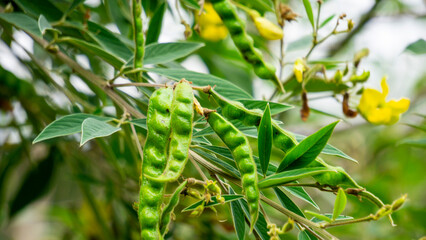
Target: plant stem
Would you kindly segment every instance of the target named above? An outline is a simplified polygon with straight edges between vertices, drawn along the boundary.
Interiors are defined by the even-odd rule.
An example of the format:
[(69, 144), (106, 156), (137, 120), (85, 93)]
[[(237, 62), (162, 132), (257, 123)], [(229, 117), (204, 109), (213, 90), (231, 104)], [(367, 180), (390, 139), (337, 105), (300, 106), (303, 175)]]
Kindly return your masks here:
[(375, 215), (371, 214), (367, 216), (362, 218), (356, 219), (347, 220), (343, 221), (338, 221), (331, 223), (325, 223), (320, 225), (321, 228), (328, 228), (332, 227), (339, 226), (356, 223), (364, 222), (374, 220), (374, 216)]

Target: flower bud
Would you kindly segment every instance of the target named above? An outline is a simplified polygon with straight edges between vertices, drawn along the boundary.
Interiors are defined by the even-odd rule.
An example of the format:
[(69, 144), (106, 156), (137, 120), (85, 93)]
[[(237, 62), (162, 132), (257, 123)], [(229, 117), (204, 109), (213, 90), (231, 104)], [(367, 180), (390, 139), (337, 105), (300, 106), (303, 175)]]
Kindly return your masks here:
[(282, 38), (283, 38), (283, 30), (278, 26), (267, 19), (263, 17), (261, 17), (259, 13), (257, 11), (253, 10), (249, 12), (249, 13), (255, 24), (255, 25), (259, 32), (262, 37), (269, 40), (278, 40)]
[(296, 77), (296, 79), (300, 84), (303, 80), (303, 74), (306, 69), (305, 68), (304, 61), (300, 58), (298, 58), (295, 62), (293, 69), (294, 73)]
[(354, 83), (360, 83), (364, 82), (368, 80), (370, 76), (370, 72), (369, 71), (365, 71), (360, 75), (355, 75), (351, 76), (350, 81)]
[(394, 201), (391, 206), (392, 206), (392, 211), (397, 211), (405, 202), (407, 198), (407, 194), (404, 194), (402, 197)]
[(288, 220), (283, 227), (281, 232), (280, 232), (281, 234), (286, 233), (290, 231), (294, 228), (294, 220), (290, 218)]
[(354, 23), (352, 19), (348, 19), (347, 21), (347, 25), (348, 31), (351, 31), (353, 29), (354, 25)]

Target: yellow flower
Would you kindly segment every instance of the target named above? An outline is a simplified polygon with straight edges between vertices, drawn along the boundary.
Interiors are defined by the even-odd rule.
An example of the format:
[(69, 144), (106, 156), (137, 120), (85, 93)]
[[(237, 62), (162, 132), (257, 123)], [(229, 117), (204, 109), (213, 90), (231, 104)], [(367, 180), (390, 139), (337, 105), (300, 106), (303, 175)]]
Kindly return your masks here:
[(260, 16), (260, 15), (257, 11), (253, 10), (249, 12), (249, 13), (255, 24), (255, 25), (259, 32), (262, 37), (269, 40), (278, 40), (282, 38), (283, 38), (283, 30), (278, 26), (267, 19)]
[(358, 108), (359, 111), (365, 119), (371, 123), (376, 124), (385, 124), (389, 125), (394, 124), (399, 120), (400, 115), (408, 110), (410, 102), (410, 100), (406, 98), (402, 98), (399, 100), (391, 100), (386, 103), (386, 96), (388, 95), (389, 89), (388, 85), (386, 81), (386, 77), (384, 77), (381, 82), (382, 93), (377, 90), (368, 88), (363, 91)]
[(202, 15), (198, 17), (198, 22), (200, 29), (200, 36), (205, 39), (211, 41), (215, 41), (213, 42), (219, 41), (225, 39), (228, 33), (227, 29), (224, 25), (221, 19), (217, 13), (214, 9), (211, 3), (207, 2), (204, 5), (204, 10), (205, 12), (201, 14)]
[(293, 70), (297, 80), (300, 84), (303, 80), (303, 73), (306, 69), (305, 68), (303, 59), (299, 58), (295, 61), (295, 62)]

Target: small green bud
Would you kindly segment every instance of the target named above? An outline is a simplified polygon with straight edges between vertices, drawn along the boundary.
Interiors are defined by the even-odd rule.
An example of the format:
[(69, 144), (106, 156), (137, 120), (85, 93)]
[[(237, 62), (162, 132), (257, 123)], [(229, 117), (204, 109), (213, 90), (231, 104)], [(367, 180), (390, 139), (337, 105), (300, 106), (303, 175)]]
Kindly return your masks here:
[(398, 199), (397, 199), (393, 202), (391, 206), (392, 206), (392, 211), (397, 211), (405, 202), (407, 198), (407, 194), (404, 194), (403, 196)]
[(369, 49), (367, 48), (363, 48), (365, 49), (362, 49), (355, 54), (354, 59), (354, 64), (356, 68), (359, 64), (362, 58), (364, 58), (368, 56), (369, 54)]
[(294, 228), (294, 224), (295, 224), (293, 219), (289, 218), (288, 220), (283, 227), (281, 232), (280, 232), (281, 234), (286, 233), (290, 231)]
[(340, 84), (338, 83), (342, 83), (343, 74), (342, 73), (340, 70), (337, 70), (335, 74), (333, 80), (334, 78), (334, 82)]
[(370, 73), (369, 71), (365, 71), (360, 75), (355, 75), (351, 76), (350, 81), (354, 83), (361, 83), (367, 81), (369, 79)]

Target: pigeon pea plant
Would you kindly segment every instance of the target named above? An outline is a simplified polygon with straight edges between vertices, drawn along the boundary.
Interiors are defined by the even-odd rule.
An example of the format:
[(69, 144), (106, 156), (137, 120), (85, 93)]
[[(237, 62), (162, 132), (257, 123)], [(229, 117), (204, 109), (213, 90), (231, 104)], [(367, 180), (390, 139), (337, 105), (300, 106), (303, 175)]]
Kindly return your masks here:
[[(386, 218), (394, 225), (391, 215), (403, 205), (406, 195), (390, 203), (386, 203), (358, 183), (341, 167), (327, 164), (327, 156), (332, 155), (355, 162), (353, 158), (327, 143), (338, 122), (332, 122), (306, 138), (285, 129), (279, 115), (295, 106), (300, 107), (302, 121), (307, 120), (310, 114), (308, 93), (331, 92), (334, 98), (343, 97), (342, 107), (345, 117), (355, 117), (358, 111), (349, 102), (350, 96), (362, 94), (358, 110), (369, 121), (376, 124), (394, 124), (409, 107), (409, 99), (386, 101), (387, 85), (383, 83), (383, 93), (361, 87), (369, 79), (369, 71), (359, 72), (360, 61), (368, 55), (368, 50), (364, 49), (358, 52), (351, 61), (310, 61), (310, 54), (322, 43), (334, 35), (350, 32), (355, 23), (344, 14), (323, 20), (320, 16), (322, 0), (315, 2), (316, 16), (310, 1), (303, 0), (303, 6), (312, 28), (312, 43), (306, 54), (292, 61), (285, 58), (285, 26), (294, 20), (305, 17), (305, 13), (296, 14), (290, 7), (279, 1), (264, 0), (251, 2), (234, 0), (196, 1), (191, 0), (171, 1), (104, 1), (98, 6), (88, 6), (82, 0), (65, 1), (17, 0), (1, 7), (0, 20), (3, 31), (2, 39), (9, 44), (16, 41), (14, 31), (25, 32), (35, 42), (34, 51), (25, 51), (32, 61), (28, 68), (38, 71), (46, 83), (52, 84), (69, 99), (73, 106), (72, 111), (60, 112), (62, 116), (47, 125), (34, 139), (33, 144), (45, 141), (61, 149), (61, 142), (52, 142), (54, 138), (81, 133), (80, 146), (97, 144), (121, 177), (137, 184), (137, 188), (130, 191), (132, 198), (122, 199), (129, 205), (133, 204), (140, 224), (132, 225), (139, 234), (120, 235), (121, 228), (115, 229), (102, 217), (104, 209), (96, 209), (93, 204), (93, 195), (86, 191), (102, 230), (101, 239), (160, 239), (172, 237), (176, 230), (172, 220), (182, 216), (200, 217), (207, 208), (217, 212), (216, 208), (228, 204), (237, 239), (279, 239), (281, 235), (297, 229), (298, 239), (338, 239), (329, 232), (329, 228)], [(201, 56), (212, 71), (223, 66), (211, 59), (221, 57), (235, 69), (242, 68), (241, 80), (231, 73), (228, 79), (184, 69), (181, 60), (192, 54)], [(342, 216), (349, 194), (377, 205), (377, 210), (366, 216)], [(184, 30), (181, 35), (187, 40), (159, 43), (159, 36), (173, 27), (162, 24), (168, 10), (181, 20)], [(252, 95), (238, 86), (251, 86), (254, 74), (263, 79), (262, 84), (276, 89), (269, 100), (255, 100)], [(304, 189), (314, 188), (327, 194), (336, 194), (332, 214), (321, 212), (315, 202)], [(91, 90), (93, 95), (87, 96), (76, 89), (70, 81), (71, 76), (78, 76)], [(300, 198), (318, 208), (318, 212), (304, 211), (295, 203), (295, 197)], [(278, 57), (265, 47), (268, 40), (280, 41), (280, 51)], [(271, 218), (271, 212), (280, 213), (286, 222), (281, 226)], [(137, 88), (140, 94), (136, 97), (123, 90), (125, 86)], [(119, 34), (104, 26), (112, 18)], [(284, 79), (285, 64), (293, 64), (293, 71)], [(330, 33), (323, 33), (323, 28), (335, 21)], [(82, 66), (81, 55), (89, 60), (89, 66)], [(54, 79), (54, 75), (63, 79), (63, 84)], [(274, 149), (281, 150), (277, 156), (273, 155)], [(185, 209), (178, 213), (179, 205)]]

